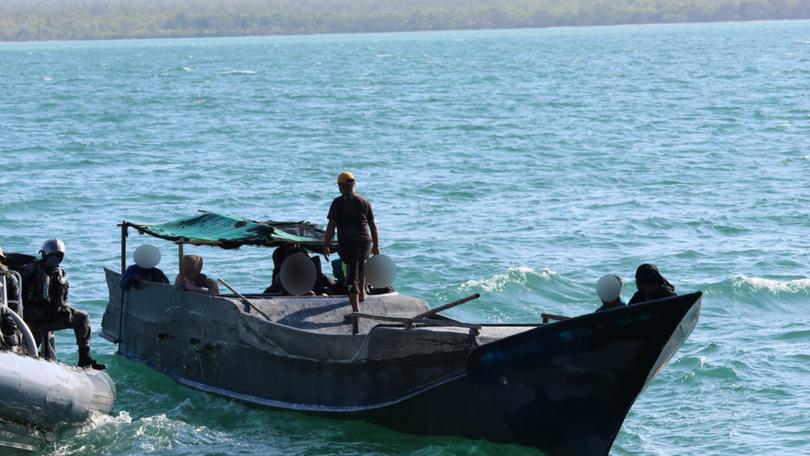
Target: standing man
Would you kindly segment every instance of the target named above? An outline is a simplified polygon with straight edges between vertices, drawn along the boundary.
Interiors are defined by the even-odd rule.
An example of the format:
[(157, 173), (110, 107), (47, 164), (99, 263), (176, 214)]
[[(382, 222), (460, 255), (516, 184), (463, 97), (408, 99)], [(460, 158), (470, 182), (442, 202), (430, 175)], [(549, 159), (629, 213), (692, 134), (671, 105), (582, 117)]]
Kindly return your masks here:
[(60, 266), (65, 254), (65, 243), (57, 239), (46, 241), (40, 251), (41, 255), (40, 259), (26, 265), (22, 269), (25, 310), (24, 318), (34, 334), (37, 344), (42, 344), (43, 357), (49, 360), (56, 360), (56, 354), (48, 332), (69, 328), (73, 329), (79, 350), (78, 366), (83, 368), (106, 369), (105, 365), (94, 360), (90, 355), (90, 343), (91, 330), (88, 313), (68, 306), (68, 290), (69, 286), (65, 272)]
[(345, 171), (338, 176), (337, 182), (341, 196), (334, 199), (330, 207), (323, 251), (327, 259), (330, 252), (330, 246), (336, 227), (338, 235), (338, 253), (346, 268), (346, 282), (350, 304), (354, 312), (359, 312), (359, 303), (365, 300), (365, 279), (363, 269), (371, 246), (372, 255), (379, 255), (379, 237), (371, 205), (366, 199), (355, 192), (355, 178), (351, 172)]

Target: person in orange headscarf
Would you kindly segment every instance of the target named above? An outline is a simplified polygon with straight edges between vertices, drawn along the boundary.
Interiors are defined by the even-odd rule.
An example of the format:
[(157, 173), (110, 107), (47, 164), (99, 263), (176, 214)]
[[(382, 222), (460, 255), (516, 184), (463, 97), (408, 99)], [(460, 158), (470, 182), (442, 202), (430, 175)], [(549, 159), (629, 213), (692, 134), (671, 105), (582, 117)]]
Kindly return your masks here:
[(175, 285), (184, 289), (184, 290), (215, 295), (219, 294), (219, 289), (215, 281), (202, 273), (203, 263), (203, 258), (197, 255), (185, 255), (183, 258), (183, 275), (178, 274), (175, 281)]

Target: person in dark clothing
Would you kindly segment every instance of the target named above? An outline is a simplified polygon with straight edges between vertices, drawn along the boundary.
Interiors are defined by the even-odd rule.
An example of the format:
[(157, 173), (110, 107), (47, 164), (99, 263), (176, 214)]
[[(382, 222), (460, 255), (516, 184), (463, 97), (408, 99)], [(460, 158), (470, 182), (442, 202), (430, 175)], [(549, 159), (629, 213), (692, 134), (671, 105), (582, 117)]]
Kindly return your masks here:
[(9, 350), (19, 345), (20, 341), (20, 335), (18, 327), (10, 311), (5, 307), (0, 307), (0, 333), (3, 337), (0, 337), (0, 350)]
[(32, 332), (38, 346), (42, 345), (42, 357), (51, 360), (56, 360), (56, 354), (49, 336), (50, 332), (69, 328), (73, 329), (79, 350), (78, 366), (83, 368), (106, 369), (105, 365), (94, 360), (90, 355), (90, 344), (91, 330), (88, 313), (71, 307), (68, 303), (68, 293), (69, 285), (65, 272), (60, 266), (64, 257), (65, 247), (61, 240), (54, 239), (46, 242), (40, 251), (41, 258), (24, 266), (21, 274), (23, 278), (23, 298), (25, 306), (24, 318)]
[(271, 294), (286, 293), (281, 284), (280, 274), (284, 261), (291, 256), (300, 253), (307, 254), (306, 250), (296, 243), (285, 243), (275, 249), (272, 256), (274, 266), (272, 276), (272, 284), (264, 290), (263, 294)]
[(603, 305), (594, 312), (599, 312), (616, 308), (622, 307), (626, 305), (621, 299), (621, 293), (622, 281), (617, 275), (611, 274), (607, 274), (600, 278), (596, 288), (598, 296)]
[(351, 305), (354, 312), (359, 312), (359, 303), (365, 299), (365, 283), (363, 271), (364, 265), (369, 253), (369, 246), (373, 255), (379, 255), (379, 237), (371, 205), (366, 199), (355, 192), (355, 178), (351, 172), (343, 172), (338, 177), (337, 181), (341, 195), (333, 200), (328, 215), (328, 222), (323, 250), (324, 256), (328, 259), (332, 239), (336, 228), (338, 236), (338, 253), (341, 259), (346, 265), (346, 284)]
[(664, 278), (655, 264), (642, 264), (637, 269), (635, 276), (638, 291), (634, 294), (628, 304), (630, 305), (676, 296), (675, 287)]
[(153, 282), (166, 284), (170, 283), (163, 271), (156, 267), (161, 258), (160, 251), (154, 246), (146, 244), (137, 248), (134, 253), (133, 257), (136, 264), (129, 266), (122, 276), (120, 287), (122, 291), (127, 291), (134, 286), (137, 287), (137, 281), (148, 282)]

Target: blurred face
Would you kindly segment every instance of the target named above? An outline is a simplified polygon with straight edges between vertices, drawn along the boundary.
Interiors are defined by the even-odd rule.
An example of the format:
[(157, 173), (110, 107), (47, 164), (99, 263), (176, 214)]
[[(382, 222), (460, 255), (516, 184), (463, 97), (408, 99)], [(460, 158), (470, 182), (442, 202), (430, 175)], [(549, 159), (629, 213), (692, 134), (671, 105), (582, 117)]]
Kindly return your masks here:
[(348, 183), (344, 184), (339, 184), (339, 190), (342, 195), (349, 195), (353, 193), (354, 187), (354, 183)]
[(62, 262), (63, 258), (63, 254), (59, 253), (51, 253), (46, 256), (45, 261), (46, 265), (50, 267), (57, 267)]
[(640, 282), (637, 285), (637, 289), (643, 294), (647, 296), (651, 295), (656, 292), (659, 288), (659, 284), (652, 284)]

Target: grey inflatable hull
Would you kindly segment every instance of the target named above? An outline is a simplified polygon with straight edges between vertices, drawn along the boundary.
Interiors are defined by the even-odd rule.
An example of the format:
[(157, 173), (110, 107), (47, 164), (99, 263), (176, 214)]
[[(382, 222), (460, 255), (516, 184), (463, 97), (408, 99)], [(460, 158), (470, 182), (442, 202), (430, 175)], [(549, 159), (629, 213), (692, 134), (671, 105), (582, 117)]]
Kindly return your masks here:
[(30, 428), (30, 434), (24, 437), (34, 440), (43, 431), (52, 431), (64, 426), (78, 424), (87, 420), (93, 412), (109, 413), (113, 407), (116, 395), (114, 383), (105, 372), (90, 370), (83, 370), (75, 367), (20, 355), (10, 352), (0, 352), (0, 449), (4, 446), (28, 449), (29, 444), (15, 438), (14, 434), (20, 434), (20, 429)]

